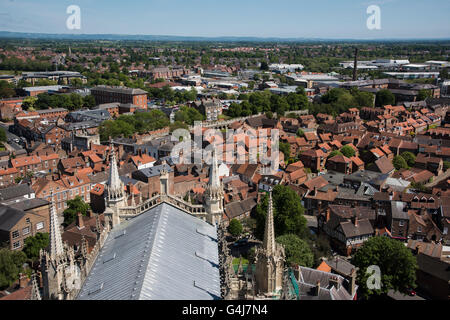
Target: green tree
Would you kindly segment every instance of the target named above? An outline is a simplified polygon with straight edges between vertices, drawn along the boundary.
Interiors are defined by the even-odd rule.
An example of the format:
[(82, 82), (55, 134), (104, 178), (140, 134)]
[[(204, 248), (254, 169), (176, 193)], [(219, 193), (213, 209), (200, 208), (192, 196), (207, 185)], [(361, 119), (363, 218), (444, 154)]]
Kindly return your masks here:
[(6, 81), (2, 80), (0, 80), (0, 98), (10, 98), (15, 96), (15, 91), (13, 88), (13, 86)]
[(237, 237), (242, 233), (243, 229), (243, 227), (240, 221), (236, 219), (232, 219), (230, 222), (228, 229), (228, 230), (233, 237)]
[(5, 129), (2, 127), (0, 127), (0, 140), (1, 142), (5, 142), (7, 141), (7, 137)]
[(190, 107), (185, 106), (181, 107), (179, 111), (176, 112), (175, 116), (175, 120), (178, 121), (186, 123), (190, 125), (193, 125), (195, 121), (202, 121), (204, 120), (204, 116), (196, 109), (191, 107)]
[(84, 202), (82, 198), (80, 196), (76, 196), (74, 199), (70, 200), (67, 201), (68, 208), (63, 212), (64, 220), (64, 225), (67, 226), (74, 222), (78, 214), (79, 213), (80, 213), (85, 216), (86, 215), (88, 210), (90, 210), (90, 206), (88, 203)]
[(394, 105), (395, 103), (395, 97), (393, 93), (389, 90), (387, 89), (383, 89), (379, 91), (378, 91), (376, 95), (376, 99), (375, 103), (376, 107), (382, 107), (386, 105)]
[(23, 271), (22, 267), (26, 260), (27, 259), (26, 254), (21, 251), (12, 251), (8, 249), (4, 248), (5, 249), (0, 249), (0, 289), (4, 289), (8, 287), (14, 283), (18, 279), (19, 273)]
[(291, 147), (289, 143), (285, 143), (280, 141), (279, 145), (279, 149), (284, 155), (284, 157), (286, 160), (290, 158), (291, 154)]
[[(287, 186), (277, 185), (273, 190), (274, 222), (275, 232), (278, 237), (285, 234), (295, 234), (304, 239), (309, 233), (306, 224), (306, 220), (303, 215), (304, 209), (301, 203), (301, 199), (296, 192)], [(265, 195), (262, 200), (254, 209), (251, 216), (256, 219), (256, 227), (255, 234), (259, 239), (263, 239), (266, 217), (268, 206), (268, 195)]]
[(298, 265), (306, 267), (313, 267), (314, 261), (314, 256), (307, 242), (303, 240), (294, 234), (288, 234), (280, 236), (275, 240), (284, 246), (285, 250), (286, 257), (286, 261), (288, 265)]
[(27, 256), (29, 260), (36, 261), (39, 257), (40, 248), (41, 249), (43, 249), (49, 246), (49, 234), (47, 233), (38, 233), (34, 236), (31, 236), (25, 239), (24, 243), (25, 243), (23, 250), (23, 251)]
[[(362, 294), (366, 298), (373, 295), (386, 295), (389, 290), (393, 290), (405, 293), (407, 289), (415, 286), (417, 264), (416, 259), (408, 248), (402, 242), (386, 237), (381, 236), (379, 237), (374, 237), (365, 242), (361, 248), (356, 253), (352, 260), (352, 264), (359, 268), (357, 275), (357, 281), (360, 287)], [(379, 266), (381, 273), (381, 289), (370, 289), (368, 286), (373, 278), (368, 269), (371, 266)]]
[(300, 127), (297, 131), (296, 135), (299, 137), (304, 137), (305, 135), (304, 131), (303, 131)]
[(348, 158), (354, 157), (356, 154), (355, 150), (350, 146), (348, 145), (346, 145), (342, 147), (341, 150), (340, 150), (343, 155)]
[(270, 70), (269, 69), (269, 66), (267, 62), (266, 61), (262, 61), (261, 64), (260, 69), (266, 71)]
[(38, 98), (36, 97), (25, 97), (22, 103), (22, 108), (25, 110), (27, 110), (31, 108), (34, 108), (36, 103), (38, 100)]
[(88, 108), (94, 108), (96, 106), (96, 102), (94, 96), (92, 95), (88, 95), (83, 98), (83, 107)]
[(416, 161), (416, 157), (413, 153), (409, 152), (405, 152), (401, 154), (401, 156), (406, 162), (409, 167), (415, 166), (414, 165)]
[(404, 158), (400, 156), (395, 156), (393, 160), (393, 164), (396, 170), (407, 169), (408, 167), (408, 165)]
[(447, 171), (450, 167), (450, 162), (448, 161), (444, 161), (443, 165), (444, 163), (444, 170)]
[(432, 97), (432, 93), (431, 90), (421, 89), (418, 94), (417, 99), (417, 101), (423, 101), (427, 99), (428, 98)]
[(327, 158), (330, 159), (338, 155), (342, 155), (344, 154), (340, 151), (337, 150), (333, 151), (332, 151)]

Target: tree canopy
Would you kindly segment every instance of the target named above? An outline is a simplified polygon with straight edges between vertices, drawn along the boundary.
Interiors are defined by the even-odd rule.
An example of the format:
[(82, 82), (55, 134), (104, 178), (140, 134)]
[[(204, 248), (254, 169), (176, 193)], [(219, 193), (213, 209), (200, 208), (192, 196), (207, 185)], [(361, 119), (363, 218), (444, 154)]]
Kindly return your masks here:
[(233, 237), (237, 237), (242, 233), (243, 229), (243, 227), (240, 221), (236, 219), (232, 219), (228, 227), (228, 230)]
[(413, 153), (409, 152), (405, 152), (400, 155), (406, 162), (409, 167), (415, 166), (414, 165), (416, 161), (416, 157)]
[(175, 116), (175, 120), (178, 121), (185, 123), (189, 125), (194, 125), (195, 120), (196, 121), (203, 121), (205, 118), (198, 110), (192, 107), (182, 106), (179, 111), (176, 112)]
[(108, 141), (110, 137), (115, 138), (124, 135), (124, 137), (128, 137), (136, 133), (142, 134), (169, 126), (170, 122), (167, 116), (161, 110), (152, 110), (148, 112), (138, 112), (132, 115), (121, 115), (118, 119), (105, 121), (100, 125), (99, 130), (100, 137), (102, 141)]
[(14, 283), (18, 279), (19, 273), (23, 271), (22, 265), (25, 263), (27, 258), (25, 253), (21, 251), (12, 251), (8, 249), (4, 248), (5, 249), (0, 249), (0, 289), (4, 289), (8, 287)]
[[(301, 203), (301, 200), (297, 193), (287, 186), (277, 185), (273, 190), (274, 222), (275, 232), (278, 237), (285, 234), (294, 234), (303, 238), (309, 232), (306, 225), (306, 220), (303, 215), (304, 209)], [(269, 196), (265, 195), (260, 203), (255, 208), (251, 215), (256, 219), (256, 227), (255, 234), (259, 239), (263, 238), (268, 205), (268, 200)]]
[(354, 157), (356, 154), (355, 150), (350, 146), (349, 145), (345, 145), (345, 146), (340, 149), (342, 150), (340, 150), (343, 155), (348, 158)]
[[(381, 236), (379, 237), (374, 237), (365, 242), (361, 248), (357, 251), (352, 260), (352, 264), (359, 268), (357, 275), (358, 283), (363, 294), (366, 297), (373, 295), (387, 294), (388, 291), (392, 289), (399, 292), (406, 293), (407, 288), (414, 288), (415, 286), (417, 264), (416, 259), (408, 248), (400, 241)], [(371, 289), (368, 283), (372, 284), (371, 274), (367, 272), (370, 266), (379, 266), (381, 273), (381, 289)]]
[(31, 236), (25, 239), (24, 243), (25, 243), (23, 250), (23, 252), (27, 255), (28, 259), (35, 261), (39, 258), (39, 254), (40, 250), (45, 248), (48, 247), (49, 243), (49, 234), (47, 233), (38, 233), (34, 236)]
[(277, 238), (276, 241), (284, 246), (285, 250), (286, 258), (286, 263), (289, 265), (298, 265), (306, 267), (313, 267), (314, 263), (314, 255), (311, 250), (307, 242), (303, 240), (295, 234), (286, 234)]
[(74, 199), (70, 200), (67, 201), (68, 208), (64, 210), (63, 214), (64, 218), (64, 225), (67, 226), (74, 222), (78, 214), (79, 213), (80, 213), (85, 216), (87, 215), (87, 211), (90, 210), (90, 206), (88, 203), (84, 202), (82, 198), (80, 196), (76, 196)]
[(378, 91), (376, 95), (376, 99), (375, 103), (376, 107), (382, 107), (386, 105), (394, 105), (395, 103), (395, 97), (393, 93), (389, 90), (387, 89), (383, 89), (379, 91)]
[(408, 167), (408, 165), (404, 158), (400, 156), (395, 156), (393, 160), (393, 164), (396, 170), (407, 169)]

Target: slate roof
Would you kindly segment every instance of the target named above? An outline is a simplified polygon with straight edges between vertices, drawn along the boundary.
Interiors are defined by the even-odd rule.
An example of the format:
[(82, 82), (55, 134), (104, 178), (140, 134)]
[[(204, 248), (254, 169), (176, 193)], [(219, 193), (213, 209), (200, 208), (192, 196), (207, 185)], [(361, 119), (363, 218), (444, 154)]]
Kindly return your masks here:
[(6, 206), (0, 204), (0, 230), (4, 230), (8, 231), (21, 219), (26, 215), (23, 211), (19, 210)]
[(217, 235), (215, 227), (166, 203), (162, 203), (141, 215), (123, 223), (111, 231), (92, 268), (77, 298), (79, 300), (203, 300), (220, 299), (220, 280)]
[(30, 194), (34, 194), (34, 192), (28, 184), (21, 184), (17, 185), (13, 185), (13, 186), (2, 189), (0, 189), (0, 200), (7, 200), (19, 197)]

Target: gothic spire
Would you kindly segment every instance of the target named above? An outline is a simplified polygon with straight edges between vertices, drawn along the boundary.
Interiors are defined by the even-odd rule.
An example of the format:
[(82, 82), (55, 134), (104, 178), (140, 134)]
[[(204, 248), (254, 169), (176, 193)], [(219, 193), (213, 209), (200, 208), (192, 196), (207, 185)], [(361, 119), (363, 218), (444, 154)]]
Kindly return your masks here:
[(209, 177), (208, 187), (212, 189), (216, 189), (221, 188), (220, 181), (219, 173), (217, 156), (215, 147), (214, 149), (213, 147), (212, 154), (212, 163), (210, 168)]
[(49, 234), (50, 242), (50, 255), (52, 259), (55, 259), (63, 254), (64, 250), (61, 234), (60, 224), (59, 224), (57, 215), (53, 198), (53, 191), (51, 191), (50, 218), (50, 236)]
[(111, 150), (110, 167), (110, 168), (108, 180), (108, 188), (111, 194), (115, 196), (119, 196), (119, 195), (123, 194), (123, 189), (122, 182), (120, 179), (117, 165), (117, 161), (115, 151), (113, 145), (110, 146)]
[(265, 229), (263, 246), (268, 256), (275, 252), (275, 236), (274, 231), (273, 212), (273, 208), (272, 191), (269, 196), (269, 200), (267, 217), (266, 218)]
[(36, 275), (37, 274), (33, 273), (32, 278), (32, 282), (31, 295), (30, 300), (42, 300), (40, 293), (38, 284), (36, 279)]

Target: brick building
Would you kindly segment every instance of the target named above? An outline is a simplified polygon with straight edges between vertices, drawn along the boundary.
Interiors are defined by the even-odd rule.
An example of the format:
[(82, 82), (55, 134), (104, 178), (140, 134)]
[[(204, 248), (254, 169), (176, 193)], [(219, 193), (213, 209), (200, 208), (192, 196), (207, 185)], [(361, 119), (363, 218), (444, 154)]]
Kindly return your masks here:
[(140, 107), (141, 108), (147, 109), (147, 93), (143, 90), (124, 87), (98, 86), (91, 89), (91, 93), (94, 97), (97, 104), (105, 104), (110, 103), (119, 102), (123, 104), (132, 104)]

